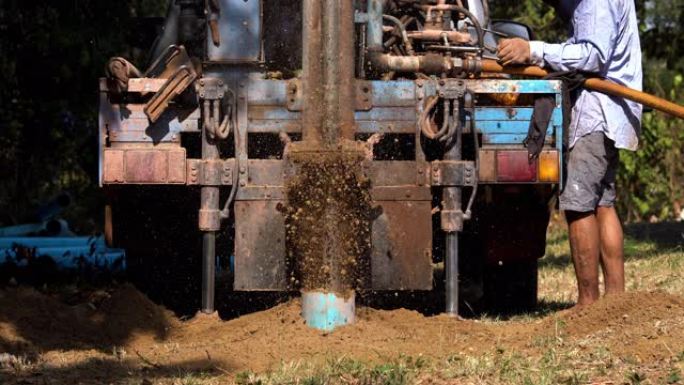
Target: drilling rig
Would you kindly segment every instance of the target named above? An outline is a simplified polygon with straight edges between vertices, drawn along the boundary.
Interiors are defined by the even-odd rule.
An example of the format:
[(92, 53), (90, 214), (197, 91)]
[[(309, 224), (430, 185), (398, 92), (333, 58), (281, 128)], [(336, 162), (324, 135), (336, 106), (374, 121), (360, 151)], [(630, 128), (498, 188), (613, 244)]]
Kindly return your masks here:
[[(110, 199), (106, 228), (109, 240), (127, 249), (130, 269), (146, 259), (159, 268), (175, 269), (165, 257), (175, 247), (191, 249), (187, 257), (202, 268), (202, 311), (214, 311), (216, 270), (217, 255), (228, 256), (234, 291), (303, 291), (303, 316), (311, 326), (326, 329), (352, 321), (355, 291), (440, 291), (446, 314), (455, 315), (490, 309), (530, 308), (537, 302), (537, 260), (544, 255), (549, 214), (561, 185), (566, 93), (562, 81), (527, 79), (483, 72), (482, 62), (495, 58), (497, 41), (507, 37), (533, 38), (532, 29), (520, 23), (492, 20), (485, 0), (170, 0), (168, 13), (149, 57), (153, 59), (144, 72), (124, 58), (112, 58), (100, 83), (100, 181)], [(552, 115), (535, 139), (538, 149), (532, 156), (526, 141), (538, 98), (551, 99)], [(325, 271), (324, 280), (313, 282), (303, 259)], [(325, 174), (326, 183), (319, 185), (314, 176)], [(344, 243), (358, 231), (354, 246)], [(305, 209), (318, 210), (315, 222)], [(135, 194), (147, 188), (146, 201)]]

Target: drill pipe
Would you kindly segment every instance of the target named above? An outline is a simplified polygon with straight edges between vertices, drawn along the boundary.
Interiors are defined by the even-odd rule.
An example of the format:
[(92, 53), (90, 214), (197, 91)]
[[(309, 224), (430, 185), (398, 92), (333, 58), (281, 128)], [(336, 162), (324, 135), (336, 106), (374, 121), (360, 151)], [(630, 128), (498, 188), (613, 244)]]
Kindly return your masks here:
[[(639, 91), (623, 86), (604, 79), (594, 78), (588, 78), (584, 85), (585, 88), (603, 93), (612, 96), (624, 98), (641, 104), (648, 107), (664, 112), (680, 119), (684, 119), (684, 106), (679, 105), (656, 96)], [(482, 60), (481, 72), (496, 73), (503, 73), (515, 75), (535, 77), (542, 77), (546, 76), (550, 73), (541, 67), (533, 66), (503, 66), (494, 60)]]

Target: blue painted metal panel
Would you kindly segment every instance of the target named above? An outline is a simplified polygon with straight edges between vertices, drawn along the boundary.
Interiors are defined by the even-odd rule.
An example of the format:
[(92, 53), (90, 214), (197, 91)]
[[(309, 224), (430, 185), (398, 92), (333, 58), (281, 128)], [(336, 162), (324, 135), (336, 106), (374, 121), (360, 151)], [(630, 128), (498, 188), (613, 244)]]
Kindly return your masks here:
[(372, 81), (373, 105), (376, 106), (406, 106), (415, 107), (416, 102), (415, 97), (415, 85), (413, 81)]
[(555, 94), (560, 93), (562, 84), (560, 81), (544, 80), (512, 80), (490, 79), (479, 79), (475, 80), (468, 80), (466, 83), (469, 90), (476, 93), (518, 93), (523, 94), (527, 93), (538, 94)]
[[(483, 120), (504, 121), (508, 120), (517, 121), (524, 121), (528, 122), (531, 120), (534, 108), (530, 107), (478, 107), (475, 112), (477, 121)], [(556, 108), (552, 116), (552, 121), (556, 124), (560, 124), (562, 121), (562, 109)]]
[(301, 119), (301, 113), (297, 111), (291, 111), (284, 107), (276, 106), (251, 106), (248, 112), (248, 118), (251, 120), (297, 120)]
[[(527, 134), (529, 129), (529, 121), (484, 121), (478, 120), (476, 123), (476, 127), (483, 135), (492, 134), (510, 133), (513, 134)], [(550, 124), (547, 130), (547, 135), (552, 135), (554, 130), (554, 126)]]
[(522, 146), (523, 142), (526, 137), (526, 134), (499, 134), (489, 135), (483, 134), (482, 141), (483, 144), (495, 144), (499, 145), (506, 144), (514, 144)]
[(355, 119), (359, 121), (411, 121), (415, 122), (417, 120), (416, 113), (414, 108), (398, 107), (382, 107), (380, 108), (374, 108), (368, 111), (356, 111), (355, 115)]
[(218, 47), (214, 45), (211, 39), (211, 34), (207, 33), (207, 39), (208, 57), (210, 61), (241, 62), (259, 61), (261, 54), (261, 35), (262, 31), (261, 14), (261, 0), (220, 0), (220, 12), (219, 26), (221, 43)]
[[(521, 134), (501, 133), (503, 134), (491, 134), (489, 135), (483, 134), (482, 141), (483, 144), (510, 145), (523, 145), (523, 142), (527, 135), (527, 133)], [(553, 142), (553, 138), (546, 136), (546, 143), (549, 144)]]
[(287, 87), (288, 81), (282, 80), (250, 79), (247, 95), (248, 102), (250, 106), (255, 105), (264, 106), (285, 106), (287, 103)]

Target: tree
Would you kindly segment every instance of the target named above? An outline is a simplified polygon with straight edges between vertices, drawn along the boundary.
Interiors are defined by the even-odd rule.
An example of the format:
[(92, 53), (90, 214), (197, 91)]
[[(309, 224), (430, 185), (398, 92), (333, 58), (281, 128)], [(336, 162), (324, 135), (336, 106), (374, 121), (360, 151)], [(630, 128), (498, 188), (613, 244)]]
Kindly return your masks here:
[(130, 57), (133, 53), (128, 42), (129, 32), (135, 24), (135, 17), (163, 13), (164, 9), (159, 0), (106, 1), (86, 0), (76, 2), (0, 0), (0, 123), (0, 226), (28, 220), (32, 208), (63, 190), (69, 190), (79, 204), (70, 212), (76, 223), (87, 224), (81, 219), (93, 217), (99, 202), (97, 191), (97, 126), (98, 80), (104, 73), (104, 64), (110, 56), (123, 54)]

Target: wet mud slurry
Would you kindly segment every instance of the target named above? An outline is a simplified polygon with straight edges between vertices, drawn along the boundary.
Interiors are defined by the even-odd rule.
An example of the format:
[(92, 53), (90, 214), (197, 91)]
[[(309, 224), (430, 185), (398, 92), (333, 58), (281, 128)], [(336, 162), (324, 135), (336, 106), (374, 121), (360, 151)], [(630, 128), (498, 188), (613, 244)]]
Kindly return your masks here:
[(371, 228), (372, 212), (369, 181), (363, 177), (361, 156), (345, 153), (304, 153), (291, 158), (297, 172), (287, 182), (286, 231), (292, 288), (307, 291), (321, 291), (343, 293), (364, 286), (365, 280), (369, 277)]

